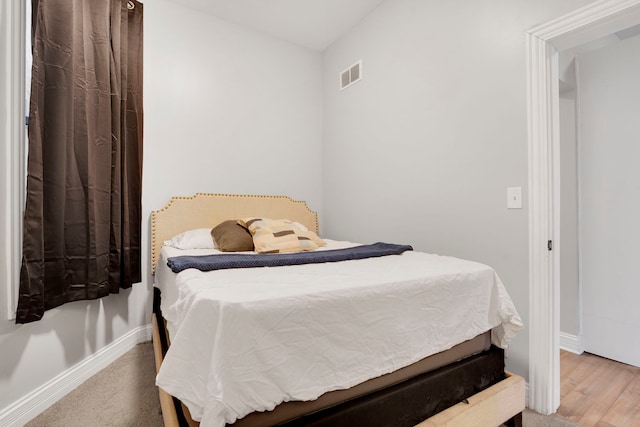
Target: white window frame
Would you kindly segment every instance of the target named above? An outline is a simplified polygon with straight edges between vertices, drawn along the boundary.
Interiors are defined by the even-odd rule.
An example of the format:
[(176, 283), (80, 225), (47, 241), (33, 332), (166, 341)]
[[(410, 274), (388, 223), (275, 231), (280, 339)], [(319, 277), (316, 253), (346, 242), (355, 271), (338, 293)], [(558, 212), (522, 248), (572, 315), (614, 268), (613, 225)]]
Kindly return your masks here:
[(3, 282), (5, 287), (7, 320), (14, 320), (18, 295), (22, 249), (22, 220), (25, 195), (25, 98), (26, 0), (2, 1), (0, 17), (0, 32), (3, 36), (0, 43), (1, 60), (6, 78), (0, 85), (4, 100), (0, 102), (0, 131), (3, 135), (5, 153), (4, 160), (4, 216), (6, 220), (4, 226), (4, 244), (6, 268)]

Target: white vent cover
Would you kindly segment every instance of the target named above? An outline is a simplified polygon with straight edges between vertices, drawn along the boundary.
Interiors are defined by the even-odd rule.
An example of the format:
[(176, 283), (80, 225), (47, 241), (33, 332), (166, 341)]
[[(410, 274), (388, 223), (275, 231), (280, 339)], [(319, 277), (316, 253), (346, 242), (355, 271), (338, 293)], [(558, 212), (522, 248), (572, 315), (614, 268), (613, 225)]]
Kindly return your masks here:
[(342, 90), (361, 80), (362, 78), (362, 62), (361, 60), (356, 63), (347, 69), (340, 73), (339, 79), (340, 83), (340, 90)]
[(640, 35), (640, 24), (636, 25), (621, 31), (615, 33), (617, 37), (621, 40), (624, 40), (635, 36)]

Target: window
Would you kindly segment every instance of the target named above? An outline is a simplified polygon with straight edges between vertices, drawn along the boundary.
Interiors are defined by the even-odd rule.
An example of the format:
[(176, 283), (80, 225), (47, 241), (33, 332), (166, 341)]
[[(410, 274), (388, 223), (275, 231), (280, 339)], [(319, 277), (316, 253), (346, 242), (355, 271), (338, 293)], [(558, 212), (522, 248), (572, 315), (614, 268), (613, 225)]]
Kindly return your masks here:
[(6, 275), (2, 281), (5, 285), (7, 318), (14, 319), (19, 281), (22, 234), (22, 211), (24, 202), (25, 146), (25, 64), (27, 8), (28, 1), (9, 1), (2, 4), (0, 18), (0, 26), (5, 33), (1, 39), (3, 57), (0, 60), (6, 64), (7, 73), (2, 85), (2, 108), (5, 112), (3, 130), (5, 145), (4, 167), (5, 175), (3, 180), (5, 184), (3, 192), (6, 220), (3, 229), (6, 257)]
[[(29, 123), (27, 192), (21, 191), (26, 200), (23, 224), (23, 247), (16, 317), (17, 324), (40, 321), (47, 310), (74, 301), (102, 298), (128, 288), (141, 281), (141, 203), (143, 116), (142, 82), (143, 7), (139, 2), (116, 0), (106, 10), (101, 2), (69, 2), (69, 8), (61, 8), (58, 1), (35, 1), (33, 13), (33, 68)], [(22, 33), (22, 60), (24, 69), (26, 35)], [(25, 110), (23, 93), (21, 114)], [(113, 60), (122, 66), (113, 67)], [(50, 72), (53, 65), (59, 72)], [(24, 115), (21, 129), (24, 136)], [(22, 166), (23, 156), (17, 164)]]

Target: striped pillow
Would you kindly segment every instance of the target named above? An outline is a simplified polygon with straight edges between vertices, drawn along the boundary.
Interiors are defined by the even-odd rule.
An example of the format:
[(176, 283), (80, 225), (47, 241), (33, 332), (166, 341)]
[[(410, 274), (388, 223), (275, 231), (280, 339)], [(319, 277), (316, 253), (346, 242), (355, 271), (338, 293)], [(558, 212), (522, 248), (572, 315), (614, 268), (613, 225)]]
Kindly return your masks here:
[(265, 218), (245, 218), (238, 221), (238, 224), (248, 229), (252, 233), (255, 251), (259, 253), (289, 253), (314, 250), (327, 244), (312, 231), (305, 231), (298, 227), (291, 220), (276, 220)]

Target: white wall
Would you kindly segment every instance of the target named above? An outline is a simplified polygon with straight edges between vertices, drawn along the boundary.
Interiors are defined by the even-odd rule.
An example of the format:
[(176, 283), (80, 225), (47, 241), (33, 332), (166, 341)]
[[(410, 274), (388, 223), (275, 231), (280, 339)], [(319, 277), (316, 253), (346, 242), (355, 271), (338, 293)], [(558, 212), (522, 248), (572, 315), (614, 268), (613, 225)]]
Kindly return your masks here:
[(560, 332), (578, 337), (580, 335), (579, 291), (578, 276), (578, 211), (577, 150), (576, 115), (576, 90), (571, 90), (560, 93), (559, 103), (560, 125), (561, 196), (560, 213), (561, 217), (560, 234), (561, 243), (560, 300)]
[(280, 194), (306, 201), (312, 209), (322, 214), (322, 122), (321, 57), (319, 53), (263, 35), (167, 0), (155, 0), (145, 4), (145, 138), (143, 196), (144, 240), (149, 240), (149, 219), (151, 211), (163, 207), (172, 196), (188, 196), (198, 192), (252, 194)]
[(583, 311), (583, 333), (586, 350), (613, 359), (640, 366), (640, 341), (637, 337), (637, 331), (640, 326), (640, 312), (638, 308), (640, 289), (638, 285), (637, 268), (640, 255), (640, 228), (637, 221), (640, 216), (640, 169), (637, 164), (640, 154), (640, 35), (579, 56), (578, 71), (580, 142), (579, 158), (580, 164), (580, 230), (581, 276)]
[[(571, 351), (582, 351), (581, 295), (579, 283), (578, 200), (578, 116), (578, 100), (580, 96), (576, 75), (576, 63), (585, 58), (589, 64), (593, 52), (601, 51), (621, 42), (615, 33), (603, 37), (561, 52), (559, 56), (560, 82), (559, 112), (560, 116), (561, 200), (560, 205), (561, 237), (560, 296), (560, 330), (565, 336), (561, 338), (561, 346), (565, 343)], [(587, 112), (600, 107), (601, 103), (590, 101)], [(607, 61), (602, 61), (598, 53), (595, 60), (602, 62), (601, 66), (607, 66)], [(633, 55), (632, 50), (627, 47), (628, 51), (628, 55)], [(586, 132), (590, 131), (587, 125)], [(574, 337), (580, 340), (575, 342)], [(592, 70), (587, 69), (587, 74)]]
[[(494, 267), (505, 283), (526, 325), (528, 321), (528, 256), (526, 70), (524, 35), (527, 29), (589, 3), (585, 0), (558, 1), (499, 0), (471, 1), (396, 0), (385, 2), (348, 34), (326, 50), (323, 57), (324, 89), (324, 204), (325, 230), (330, 236), (358, 240), (378, 239), (413, 244), (417, 249), (481, 261)], [(513, 341), (507, 362), (510, 370), (528, 377), (528, 328)], [(337, 91), (337, 73), (362, 58), (364, 79), (344, 92)], [(506, 187), (523, 186), (524, 210), (506, 210)]]
[(212, 192), (266, 194), (283, 194), (307, 201), (313, 210), (322, 211), (321, 184), (322, 103), (320, 54), (228, 23), (210, 15), (178, 5), (167, 0), (155, 0), (145, 5), (145, 117), (144, 214), (163, 206), (173, 195), (190, 195), (196, 192)]
[[(153, 0), (145, 3), (145, 117), (143, 189), (143, 215), (144, 271), (149, 275), (149, 212), (163, 206), (171, 196), (207, 192), (262, 194), (284, 194), (308, 202), (312, 209), (322, 212), (321, 154), (322, 122), (321, 58), (319, 54), (239, 27), (165, 0)], [(5, 305), (0, 307), (0, 412), (4, 408), (137, 327), (149, 323), (151, 306), (151, 281), (147, 279), (133, 288), (97, 301), (72, 303), (47, 312), (41, 322), (18, 326), (6, 320)], [(5, 242), (5, 224), (6, 190), (3, 185), (0, 189), (0, 241)], [(4, 278), (5, 261), (9, 258), (4, 245), (0, 245), (0, 272)], [(5, 148), (0, 150), (0, 163), (4, 164)], [(5, 120), (6, 112), (0, 109), (0, 124)]]

